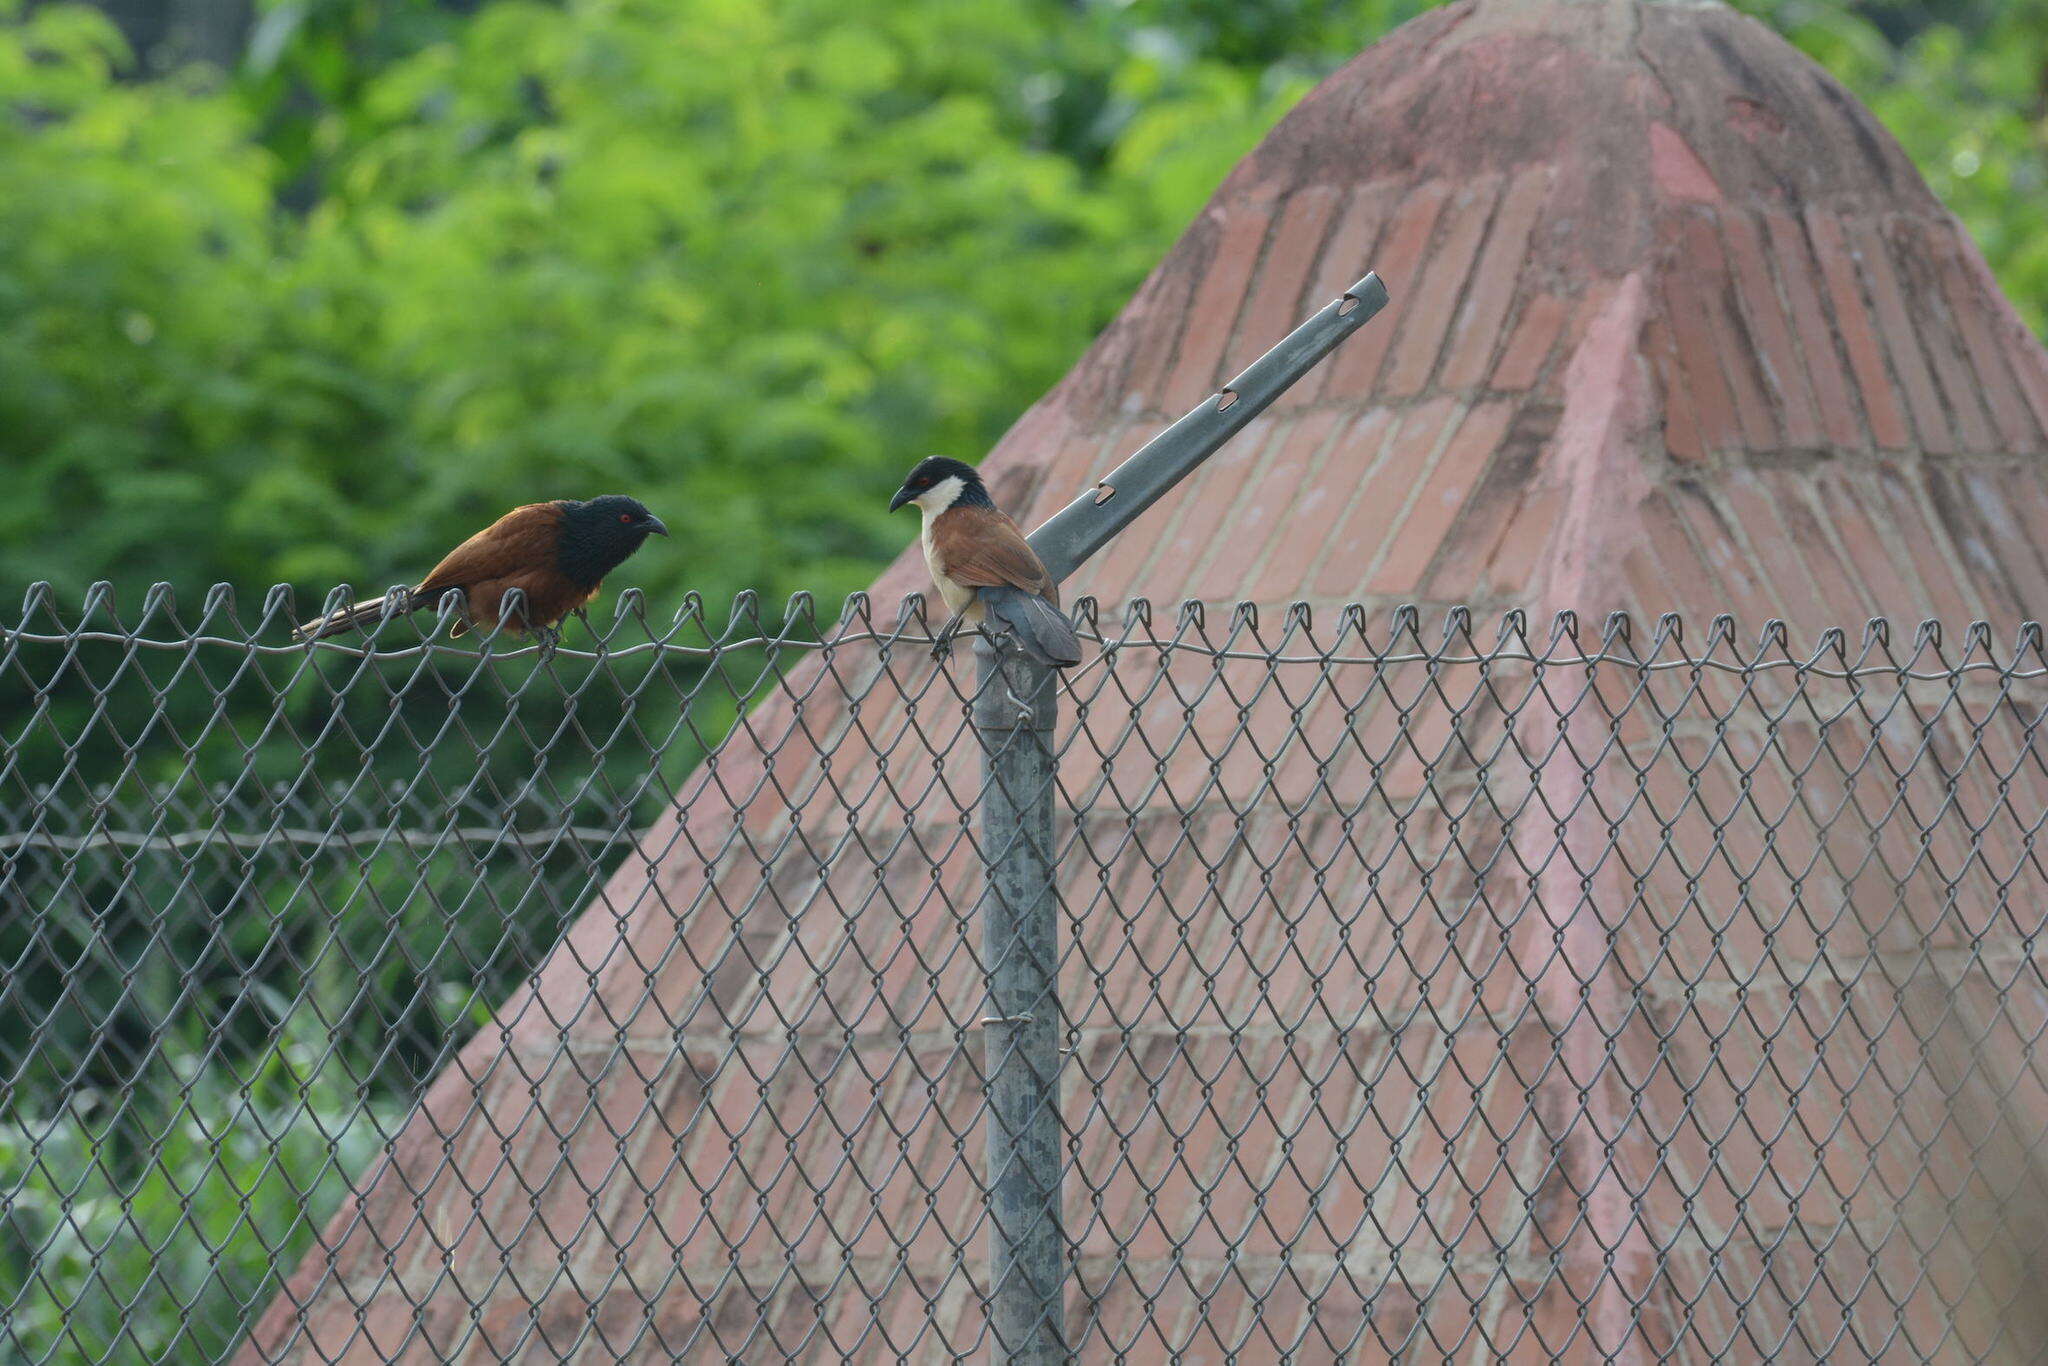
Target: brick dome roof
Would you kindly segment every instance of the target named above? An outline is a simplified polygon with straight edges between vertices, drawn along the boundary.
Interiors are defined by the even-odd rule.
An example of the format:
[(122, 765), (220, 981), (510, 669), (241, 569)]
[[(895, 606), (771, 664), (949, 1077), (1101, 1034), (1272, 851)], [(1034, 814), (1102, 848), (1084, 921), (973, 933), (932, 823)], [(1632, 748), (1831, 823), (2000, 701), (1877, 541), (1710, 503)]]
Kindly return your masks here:
[[(2014, 534), (2048, 513), (2034, 465), (2048, 420), (2048, 359), (1992, 282), (1979, 253), (1873, 116), (1828, 75), (1754, 21), (1709, 4), (1504, 3), (1445, 6), (1407, 25), (1323, 83), (1246, 158), (1096, 346), (990, 457), (1032, 525), (1370, 266), (1391, 285), (1392, 307), (1072, 586), (1105, 599), (1413, 603), (1736, 612), (1751, 629), (1773, 616), (1808, 626), (1854, 624), (1871, 615), (2015, 624), (2046, 601), (2042, 560)], [(880, 590), (914, 589), (920, 568), (906, 558)], [(1598, 582), (1582, 578), (1597, 506)]]

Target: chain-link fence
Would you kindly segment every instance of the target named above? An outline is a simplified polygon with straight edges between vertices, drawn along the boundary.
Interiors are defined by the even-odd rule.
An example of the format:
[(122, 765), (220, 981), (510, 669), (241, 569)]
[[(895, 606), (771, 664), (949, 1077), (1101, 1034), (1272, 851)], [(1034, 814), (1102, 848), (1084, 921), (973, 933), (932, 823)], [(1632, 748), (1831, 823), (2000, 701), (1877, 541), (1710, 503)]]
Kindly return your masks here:
[[(554, 653), (390, 624), (369, 651), (286, 641), (287, 602), (62, 608), (38, 590), (0, 641), (0, 1358), (23, 1361), (938, 1361), (1014, 1348), (988, 1244), (1004, 1184), (1051, 1168), (1060, 1287), (1043, 1320), (1080, 1361), (2027, 1360), (2048, 1354), (2042, 695), (2036, 634), (1738, 634), (1728, 622), (1478, 623), (1462, 613), (1149, 610), (1097, 621), (1045, 743), (1049, 832), (1028, 828), (1034, 791), (993, 798), (1025, 813), (999, 846), (981, 749), (1000, 710), (963, 648), (943, 664), (921, 620), (855, 602), (838, 621), (738, 609), (652, 622), (633, 601)], [(1058, 1000), (991, 997), (1017, 945), (983, 935), (998, 908), (983, 865), (1037, 849), (1055, 913)], [(1024, 1024), (1042, 1028), (1058, 1113), (1044, 1152), (985, 1138)], [(1044, 1108), (993, 1120), (1001, 1139), (1054, 1119)]]

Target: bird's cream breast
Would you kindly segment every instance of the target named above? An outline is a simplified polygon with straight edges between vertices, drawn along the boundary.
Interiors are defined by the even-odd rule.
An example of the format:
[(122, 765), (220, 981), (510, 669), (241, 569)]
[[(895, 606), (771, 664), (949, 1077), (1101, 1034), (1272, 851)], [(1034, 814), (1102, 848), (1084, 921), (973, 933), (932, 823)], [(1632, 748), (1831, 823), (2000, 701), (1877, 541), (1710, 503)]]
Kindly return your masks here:
[(971, 620), (978, 620), (980, 606), (973, 587), (958, 584), (948, 574), (942, 557), (934, 546), (933, 531), (934, 516), (927, 511), (922, 518), (921, 545), (927, 566), (943, 602), (950, 613), (967, 615)]

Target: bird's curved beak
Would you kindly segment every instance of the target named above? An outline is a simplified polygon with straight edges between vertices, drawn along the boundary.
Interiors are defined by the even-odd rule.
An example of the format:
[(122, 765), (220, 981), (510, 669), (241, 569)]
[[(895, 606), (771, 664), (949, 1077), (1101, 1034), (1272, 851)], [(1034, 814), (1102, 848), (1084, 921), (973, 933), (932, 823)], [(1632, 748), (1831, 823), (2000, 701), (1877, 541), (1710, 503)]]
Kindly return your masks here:
[(661, 520), (650, 515), (645, 521), (644, 525), (648, 533), (661, 535), (666, 537), (670, 535), (669, 530)]
[(888, 510), (892, 513), (898, 510), (907, 503), (912, 502), (917, 494), (906, 485), (898, 489), (889, 504)]

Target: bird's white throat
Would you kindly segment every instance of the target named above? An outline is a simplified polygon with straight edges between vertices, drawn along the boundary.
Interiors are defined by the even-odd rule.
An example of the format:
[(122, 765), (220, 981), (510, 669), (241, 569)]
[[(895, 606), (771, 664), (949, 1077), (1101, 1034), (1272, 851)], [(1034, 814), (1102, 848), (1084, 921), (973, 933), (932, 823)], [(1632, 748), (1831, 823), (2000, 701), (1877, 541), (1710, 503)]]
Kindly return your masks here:
[(958, 476), (949, 476), (914, 499), (928, 525), (931, 518), (949, 509), (965, 489), (965, 481)]
[(925, 561), (948, 611), (978, 622), (980, 616), (975, 591), (954, 581), (936, 555), (933, 540), (934, 523), (940, 515), (951, 509), (966, 487), (965, 481), (957, 476), (950, 476), (914, 500), (921, 512), (920, 542)]

